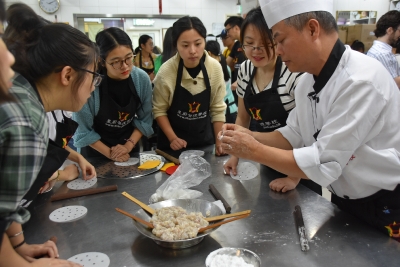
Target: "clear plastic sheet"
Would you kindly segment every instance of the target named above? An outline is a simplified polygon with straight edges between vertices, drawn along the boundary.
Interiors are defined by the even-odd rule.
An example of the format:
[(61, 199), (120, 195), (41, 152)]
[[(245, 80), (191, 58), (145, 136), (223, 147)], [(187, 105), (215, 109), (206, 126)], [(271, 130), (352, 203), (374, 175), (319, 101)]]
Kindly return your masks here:
[(165, 200), (174, 199), (192, 199), (200, 197), (203, 194), (200, 192), (195, 190), (187, 189), (199, 184), (211, 175), (211, 167), (209, 163), (196, 152), (192, 151), (186, 151), (181, 154), (179, 158), (181, 165), (177, 169), (156, 191), (156, 193), (151, 196), (149, 202), (154, 203)]

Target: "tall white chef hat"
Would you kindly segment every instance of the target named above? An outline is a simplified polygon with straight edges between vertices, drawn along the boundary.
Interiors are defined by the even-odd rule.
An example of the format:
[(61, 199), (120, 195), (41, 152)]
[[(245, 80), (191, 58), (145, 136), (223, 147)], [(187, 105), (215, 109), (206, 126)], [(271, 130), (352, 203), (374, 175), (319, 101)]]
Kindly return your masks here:
[(262, 12), (269, 27), (273, 26), (280, 21), (293, 16), (296, 15), (308, 12), (319, 11), (327, 11), (333, 14), (333, 0), (259, 0), (260, 5)]

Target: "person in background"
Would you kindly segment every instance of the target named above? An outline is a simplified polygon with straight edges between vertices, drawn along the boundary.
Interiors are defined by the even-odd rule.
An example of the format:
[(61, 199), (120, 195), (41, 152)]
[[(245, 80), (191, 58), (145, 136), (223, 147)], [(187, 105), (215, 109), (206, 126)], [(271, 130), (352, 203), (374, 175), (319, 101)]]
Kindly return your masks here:
[(365, 53), (365, 48), (364, 43), (358, 40), (355, 40), (351, 45), (351, 49), (352, 49), (361, 53)]
[(160, 67), (163, 64), (173, 56), (177, 53), (176, 49), (173, 45), (172, 38), (172, 27), (168, 28), (165, 34), (163, 42), (163, 51), (161, 55), (157, 57), (154, 63), (155, 68), (154, 69), (155, 74), (157, 74)]
[(389, 72), (397, 84), (398, 88), (400, 88), (400, 68), (395, 56), (392, 52), (392, 48), (396, 46), (396, 44), (399, 40), (400, 36), (400, 12), (396, 10), (391, 10), (382, 16), (378, 21), (374, 32), (377, 39), (373, 42), (373, 46), (368, 50), (367, 55), (380, 61), (383, 65)]
[(293, 0), (282, 6), (282, 0), (259, 0), (264, 17), (271, 28), (277, 46), (276, 51), (291, 72), (305, 72), (296, 89), (296, 108), (291, 111), (284, 127), (268, 133), (251, 132), (240, 125), (225, 124), (220, 136), (223, 150), (237, 157), (249, 159), (261, 163), (290, 176), (310, 179), (330, 190), (332, 194), (332, 202), (345, 212), (349, 213), (400, 242), (398, 234), (400, 215), (400, 126), (398, 119), (400, 112), (400, 95), (397, 86), (386, 69), (374, 59), (353, 50), (340, 41), (336, 21), (332, 15), (333, 1), (309, 0)]
[(220, 46), (217, 41), (207, 41), (206, 44), (205, 49), (210, 56), (218, 61), (221, 65), (223, 71), (226, 88), (226, 93), (224, 101), (227, 106), (225, 116), (225, 123), (234, 123), (236, 119), (237, 113), (237, 107), (235, 103), (233, 94), (231, 88), (231, 79), (230, 77), (231, 73), (230, 69), (227, 65), (225, 57), (221, 53)]
[(0, 41), (1, 77), (2, 90), (12, 87), (9, 92), (14, 102), (3, 102), (0, 106), (0, 191), (0, 220), (2, 240), (0, 252), (0, 266), (16, 266), (20, 267), (31, 266), (81, 266), (81, 265), (58, 259), (58, 251), (54, 242), (48, 241), (42, 244), (29, 244), (25, 242), (21, 225), (31, 218), (29, 212), (19, 205), (22, 198), (34, 181), (45, 159), (48, 140), (48, 128), (46, 113), (57, 109), (71, 111), (78, 111), (85, 103), (94, 89), (94, 85), (101, 81), (101, 75), (95, 72), (96, 60), (98, 56), (97, 49), (87, 36), (80, 31), (66, 24), (44, 24), (42, 19), (29, 7), (21, 3), (11, 5), (7, 12), (8, 26), (4, 35), (3, 39), (16, 59), (13, 67), (15, 74), (11, 83), (9, 79), (14, 74), (9, 68), (14, 59), (7, 51), (2, 40)]
[[(62, 166), (55, 172), (53, 174), (44, 185), (40, 188), (39, 193), (45, 193), (51, 190), (57, 181), (71, 181), (78, 177), (80, 173), (78, 166), (84, 166), (85, 170), (82, 174), (82, 178), (85, 180), (93, 178), (96, 174), (94, 166), (87, 161), (83, 156), (72, 149), (68, 145), (78, 125), (76, 122), (71, 119), (73, 113), (66, 111), (57, 110), (46, 113), (49, 124), (49, 139), (57, 145), (68, 152), (67, 160), (63, 162)], [(49, 166), (46, 167), (46, 159), (42, 168), (49, 168)], [(48, 154), (53, 152), (48, 151)]]
[(105, 157), (111, 160), (121, 162), (127, 161), (132, 153), (138, 152), (140, 148), (137, 144), (143, 135), (149, 138), (153, 133), (152, 124), (153, 120), (151, 110), (152, 86), (148, 75), (142, 70), (133, 66), (133, 51), (131, 39), (122, 29), (112, 27), (99, 32), (96, 36), (96, 43), (100, 50), (99, 70), (104, 75), (104, 79), (92, 94), (86, 105), (80, 111), (73, 114), (73, 118), (79, 125), (74, 137), (74, 145), (81, 150), (86, 157)]
[[(177, 50), (177, 54), (162, 65), (154, 81), (153, 104), (153, 112), (159, 126), (157, 149), (177, 150), (215, 144), (218, 148), (220, 141), (216, 137), (225, 121), (225, 111), (226, 107), (224, 100), (226, 90), (221, 65), (204, 50), (206, 34), (206, 30), (202, 22), (196, 17), (185, 16), (176, 21), (173, 25), (172, 33), (173, 45)], [(216, 148), (216, 155), (220, 154)]]
[[(276, 55), (275, 44), (270, 30), (264, 18), (260, 8), (258, 7), (249, 11), (242, 25), (241, 34), (240, 38), (243, 43), (243, 47), (247, 60), (241, 64), (238, 75), (238, 87), (236, 91), (238, 95), (239, 99), (238, 115), (235, 123), (246, 128), (250, 128), (250, 122), (254, 123), (252, 131), (261, 132), (270, 132), (286, 125), (286, 120), (289, 114), (296, 106), (295, 99), (295, 90), (300, 79), (303, 73), (292, 73), (280, 57)], [(286, 177), (273, 180), (270, 184), (270, 188), (276, 191), (286, 192), (295, 188), (301, 179), (296, 177)], [(233, 173), (236, 176), (239, 158), (233, 156), (224, 164), (224, 169), (227, 174)], [(302, 183), (322, 196), (322, 188), (313, 182), (304, 180)]]
[(135, 66), (145, 71), (149, 76), (151, 81), (153, 81), (155, 75), (154, 72), (154, 61), (157, 57), (157, 55), (153, 53), (153, 49), (154, 45), (152, 37), (148, 35), (141, 35), (139, 38), (139, 46), (134, 50), (136, 57), (135, 55), (135, 60), (134, 62)]
[(225, 34), (221, 34), (221, 40), (225, 48), (222, 54), (226, 59), (228, 58), (230, 54), (234, 44), (235, 44), (235, 40), (234, 40), (230, 37)]
[[(228, 57), (227, 58), (227, 65), (231, 68), (232, 74), (232, 83), (231, 87), (232, 91), (236, 91), (237, 85), (237, 78), (238, 72), (242, 63), (246, 60), (242, 47), (240, 40), (240, 36), (241, 28), (243, 22), (243, 18), (238, 16), (232, 16), (227, 19), (224, 24), (225, 28), (224, 30), (226, 35), (232, 39), (237, 40), (234, 44)], [(234, 94), (236, 104), (238, 104), (237, 94)]]
[(397, 61), (400, 67), (400, 40), (396, 43), (395, 52), (395, 56)]

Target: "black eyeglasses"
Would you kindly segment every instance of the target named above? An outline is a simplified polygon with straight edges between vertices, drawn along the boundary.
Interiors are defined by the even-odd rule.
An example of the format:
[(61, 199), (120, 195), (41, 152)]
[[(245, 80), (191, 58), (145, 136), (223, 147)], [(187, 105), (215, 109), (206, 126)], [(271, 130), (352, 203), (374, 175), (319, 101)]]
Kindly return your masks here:
[[(246, 52), (246, 50), (249, 51), (253, 51), (257, 50), (261, 52), (265, 52), (266, 50), (265, 51), (265, 46), (258, 46), (260, 47), (249, 45), (242, 45), (242, 47)], [(275, 45), (270, 45), (266, 46), (270, 49), (273, 49), (276, 45), (274, 44)]]
[(95, 87), (99, 86), (104, 76), (98, 73), (94, 72), (91, 71), (86, 69), (75, 67), (77, 69), (88, 72), (89, 73), (93, 74), (93, 82), (92, 82)]
[[(92, 83), (95, 87), (99, 86), (104, 76), (105, 75), (100, 74), (96, 72), (93, 72), (89, 70), (82, 68), (77, 67), (73, 67), (71, 68), (80, 70), (93, 74), (93, 79)], [(63, 68), (63, 67), (60, 68), (55, 70), (54, 72), (61, 72)]]
[(123, 60), (118, 60), (111, 63), (106, 62), (103, 58), (103, 61), (106, 63), (110, 65), (116, 70), (118, 70), (122, 68), (124, 62), (127, 66), (131, 66), (133, 63), (133, 55), (128, 57)]
[(228, 28), (223, 30), (224, 34), (226, 34), (227, 35), (232, 28), (231, 26), (230, 28)]

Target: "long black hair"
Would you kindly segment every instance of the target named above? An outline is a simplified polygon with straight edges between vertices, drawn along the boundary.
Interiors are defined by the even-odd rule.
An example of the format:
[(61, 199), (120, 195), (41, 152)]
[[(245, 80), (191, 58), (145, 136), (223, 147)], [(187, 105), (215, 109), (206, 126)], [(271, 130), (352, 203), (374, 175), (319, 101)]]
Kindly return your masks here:
[(5, 31), (3, 38), (10, 51), (15, 56), (15, 62), (13, 69), (31, 82), (36, 83), (50, 74), (66, 66), (70, 66), (78, 73), (77, 80), (73, 82), (72, 89), (75, 97), (80, 86), (84, 82), (87, 72), (78, 68), (87, 68), (90, 64), (95, 64), (98, 57), (98, 51), (96, 46), (85, 34), (71, 26), (60, 23), (51, 23), (38, 16), (31, 8), (21, 2), (10, 6), (7, 12), (7, 18), (8, 26)]
[(266, 22), (266, 21), (263, 15), (260, 7), (258, 7), (251, 10), (247, 13), (246, 17), (243, 22), (242, 25), (240, 33), (240, 41), (243, 46), (244, 42), (244, 37), (246, 28), (250, 25), (253, 25), (258, 31), (261, 37), (268, 57), (270, 58), (274, 56), (275, 56), (275, 49), (273, 49), (273, 51), (272, 56), (269, 48), (268, 50), (268, 45), (274, 45), (274, 40), (272, 36), (272, 33)]
[[(98, 45), (100, 52), (100, 56), (103, 62), (99, 62), (99, 66), (100, 72), (106, 76), (107, 72), (105, 65), (105, 61), (109, 53), (113, 50), (119, 46), (125, 46), (131, 49), (133, 54), (133, 49), (132, 42), (130, 38), (127, 33), (119, 28), (115, 27), (111, 27), (99, 32), (96, 36), (96, 44)], [(140, 97), (136, 98), (142, 108)], [(104, 83), (107, 79), (103, 79)]]
[(195, 17), (185, 16), (176, 21), (173, 25), (172, 34), (172, 41), (173, 47), (177, 48), (177, 42), (181, 34), (185, 31), (193, 29), (198, 32), (198, 34), (204, 38), (205, 40), (207, 32), (205, 27), (199, 18)]
[(100, 56), (103, 62), (99, 61), (99, 69), (101, 74), (106, 74), (106, 69), (104, 65), (104, 62), (110, 52), (119, 46), (125, 46), (131, 49), (133, 54), (133, 49), (132, 42), (130, 38), (127, 33), (119, 28), (115, 27), (111, 27), (99, 32), (96, 36), (96, 43), (99, 48), (100, 52)]
[(146, 34), (140, 36), (138, 42), (139, 46), (135, 48), (135, 54), (138, 54), (141, 50), (141, 46), (142, 44), (145, 45), (149, 39), (152, 39), (152, 37), (148, 35), (144, 35)]
[(168, 60), (173, 56), (175, 55), (177, 51), (173, 44), (172, 33), (172, 27), (171, 27), (169, 28), (168, 28), (165, 34), (163, 42), (163, 49), (161, 61), (163, 62), (161, 64), (165, 63)]
[(225, 57), (222, 55), (221, 54), (219, 42), (211, 40), (209, 42), (208, 40), (205, 46), (205, 50), (209, 52), (215, 56), (219, 56), (220, 58), (220, 64), (221, 64), (224, 76), (224, 80), (227, 81), (230, 79), (230, 74), (229, 76), (228, 68)]

